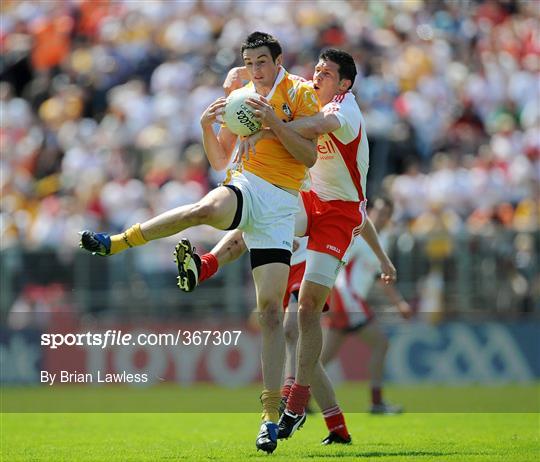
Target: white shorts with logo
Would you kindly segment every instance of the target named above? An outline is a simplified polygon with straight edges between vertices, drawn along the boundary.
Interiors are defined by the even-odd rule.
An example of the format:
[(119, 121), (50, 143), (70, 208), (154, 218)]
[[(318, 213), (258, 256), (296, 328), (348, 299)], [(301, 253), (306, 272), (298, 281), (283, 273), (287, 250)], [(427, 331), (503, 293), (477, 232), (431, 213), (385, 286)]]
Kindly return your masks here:
[(235, 171), (226, 186), (234, 186), (239, 189), (243, 197), (242, 216), (237, 228), (242, 230), (245, 243), (248, 249), (284, 249), (292, 252), (292, 246), (295, 224), (295, 216), (299, 209), (299, 198), (288, 192), (247, 171), (239, 172)]

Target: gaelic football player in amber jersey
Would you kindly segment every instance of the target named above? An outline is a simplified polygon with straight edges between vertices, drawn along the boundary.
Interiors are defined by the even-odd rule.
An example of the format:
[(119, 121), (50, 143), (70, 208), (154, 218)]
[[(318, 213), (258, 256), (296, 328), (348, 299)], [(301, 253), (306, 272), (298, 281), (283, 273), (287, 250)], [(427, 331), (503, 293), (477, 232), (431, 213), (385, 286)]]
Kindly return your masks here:
[[(228, 182), (212, 191), (197, 203), (173, 209), (143, 223), (134, 225), (121, 234), (111, 236), (90, 231), (82, 231), (81, 248), (100, 255), (111, 255), (152, 240), (170, 236), (192, 226), (207, 224), (219, 229), (242, 229), (245, 243), (250, 252), (262, 335), (262, 363), (264, 387), (261, 397), (263, 407), (262, 422), (256, 441), (256, 447), (270, 453), (275, 450), (277, 443), (281, 377), (284, 358), (284, 339), (281, 307), (287, 284), (295, 223), (295, 216), (298, 211), (298, 192), (308, 169), (316, 162), (316, 135), (305, 137), (292, 129), (286, 122), (316, 114), (319, 110), (319, 100), (313, 88), (291, 77), (281, 65), (282, 51), (279, 42), (268, 33), (254, 32), (248, 36), (241, 48), (242, 57), (251, 81), (249, 86), (265, 98), (257, 106), (258, 120), (274, 134), (273, 139), (262, 139), (257, 144), (258, 158), (243, 163), (242, 168), (232, 173)], [(219, 98), (207, 108), (201, 117), (204, 147), (211, 166), (217, 170), (227, 168), (238, 137), (223, 126), (216, 136), (213, 127), (225, 107), (225, 98)], [(183, 263), (193, 262), (190, 247), (177, 248), (177, 258)], [(185, 271), (180, 281), (187, 285), (189, 276)]]
[[(291, 388), (286, 410), (281, 417), (278, 437), (288, 438), (305, 420), (304, 409), (309, 398), (309, 388), (322, 348), (322, 332), (320, 324), (320, 314), (341, 266), (347, 262), (349, 250), (355, 236), (361, 234), (378, 257), (386, 282), (395, 279), (395, 269), (380, 244), (374, 226), (365, 216), (365, 187), (369, 160), (368, 143), (362, 114), (350, 89), (356, 76), (356, 70), (353, 58), (347, 52), (331, 49), (322, 53), (315, 69), (312, 84), (324, 108), (318, 115), (291, 122), (287, 124), (306, 138), (318, 137), (318, 159), (311, 171), (311, 191), (301, 193), (301, 209), (296, 220), (296, 232), (297, 236), (308, 235), (306, 269), (299, 296), (299, 323), (300, 331), (296, 379)], [(210, 254), (203, 256), (203, 264), (195, 279), (204, 280), (221, 264), (226, 263), (231, 256), (237, 254), (232, 243), (241, 241), (236, 234), (224, 238)], [(244, 144), (250, 152), (250, 159), (258, 156), (257, 146), (261, 137), (275, 138), (271, 130), (264, 130), (247, 139)], [(250, 101), (256, 112), (264, 110), (262, 102)], [(213, 261), (212, 265), (205, 264), (209, 259)]]

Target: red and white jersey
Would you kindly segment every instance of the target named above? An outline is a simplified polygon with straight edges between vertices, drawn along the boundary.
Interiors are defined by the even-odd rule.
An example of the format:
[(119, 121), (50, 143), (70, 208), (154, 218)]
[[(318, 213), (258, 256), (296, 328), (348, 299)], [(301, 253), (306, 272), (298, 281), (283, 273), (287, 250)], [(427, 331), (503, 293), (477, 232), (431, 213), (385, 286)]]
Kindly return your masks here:
[(369, 164), (369, 149), (363, 116), (352, 92), (348, 91), (344, 94), (336, 95), (331, 102), (323, 107), (322, 112), (336, 115), (341, 125), (336, 131), (319, 136), (317, 145), (318, 159), (314, 166), (310, 169), (311, 183), (311, 188), (322, 201), (338, 200), (360, 202), (365, 201), (366, 181)]
[[(346, 306), (355, 305), (355, 298), (366, 299), (371, 287), (381, 270), (380, 263), (377, 257), (363, 238), (357, 237), (351, 249), (351, 256), (349, 262), (340, 272), (336, 280), (335, 287), (340, 293)], [(382, 231), (379, 235), (380, 242), (382, 247), (387, 251), (389, 244), (389, 232)]]

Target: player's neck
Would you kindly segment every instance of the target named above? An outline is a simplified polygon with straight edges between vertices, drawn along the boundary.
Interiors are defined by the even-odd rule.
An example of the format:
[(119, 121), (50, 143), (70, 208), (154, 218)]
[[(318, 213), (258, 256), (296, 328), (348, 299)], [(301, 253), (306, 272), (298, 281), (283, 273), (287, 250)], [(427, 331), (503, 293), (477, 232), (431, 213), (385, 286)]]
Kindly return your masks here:
[(255, 87), (256, 93), (264, 97), (267, 97), (270, 92), (272, 88), (272, 86), (262, 86), (254, 85)]
[(328, 96), (324, 96), (324, 94), (318, 93), (319, 99), (322, 107), (329, 103), (335, 98), (340, 96), (343, 95), (349, 91), (347, 90), (344, 91), (340, 92), (339, 91), (335, 93)]
[(321, 106), (324, 106), (332, 101), (333, 97), (329, 98), (323, 98), (325, 99), (320, 98), (320, 102)]

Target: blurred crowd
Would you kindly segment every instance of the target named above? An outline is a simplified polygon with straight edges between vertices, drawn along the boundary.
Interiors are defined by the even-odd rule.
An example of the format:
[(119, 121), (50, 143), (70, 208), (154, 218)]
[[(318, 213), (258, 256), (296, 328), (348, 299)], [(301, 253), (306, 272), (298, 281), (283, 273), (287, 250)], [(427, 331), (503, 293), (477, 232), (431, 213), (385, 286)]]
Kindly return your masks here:
[[(2, 26), (0, 40), (2, 48), (0, 93), (1, 205), (0, 247), (20, 245), (30, 248), (76, 246), (79, 230), (86, 228), (116, 231), (161, 212), (199, 199), (223, 177), (209, 168), (200, 141), (199, 117), (205, 107), (222, 94), (221, 85), (228, 69), (240, 63), (239, 45), (249, 32), (262, 29), (277, 36), (285, 49), (284, 62), (289, 71), (309, 78), (318, 52), (325, 46), (341, 47), (353, 53), (360, 71), (354, 89), (365, 117), (372, 148), (368, 195), (385, 192), (395, 198), (397, 223), (415, 233), (422, 234), (440, 225), (451, 232), (465, 230), (481, 234), (500, 227), (525, 233), (538, 231), (540, 216), (540, 11), (536, 2), (513, 0), (449, 1), (284, 1), (127, 0), (3, 1), (0, 10)], [(197, 238), (212, 241), (216, 236), (206, 228)]]

